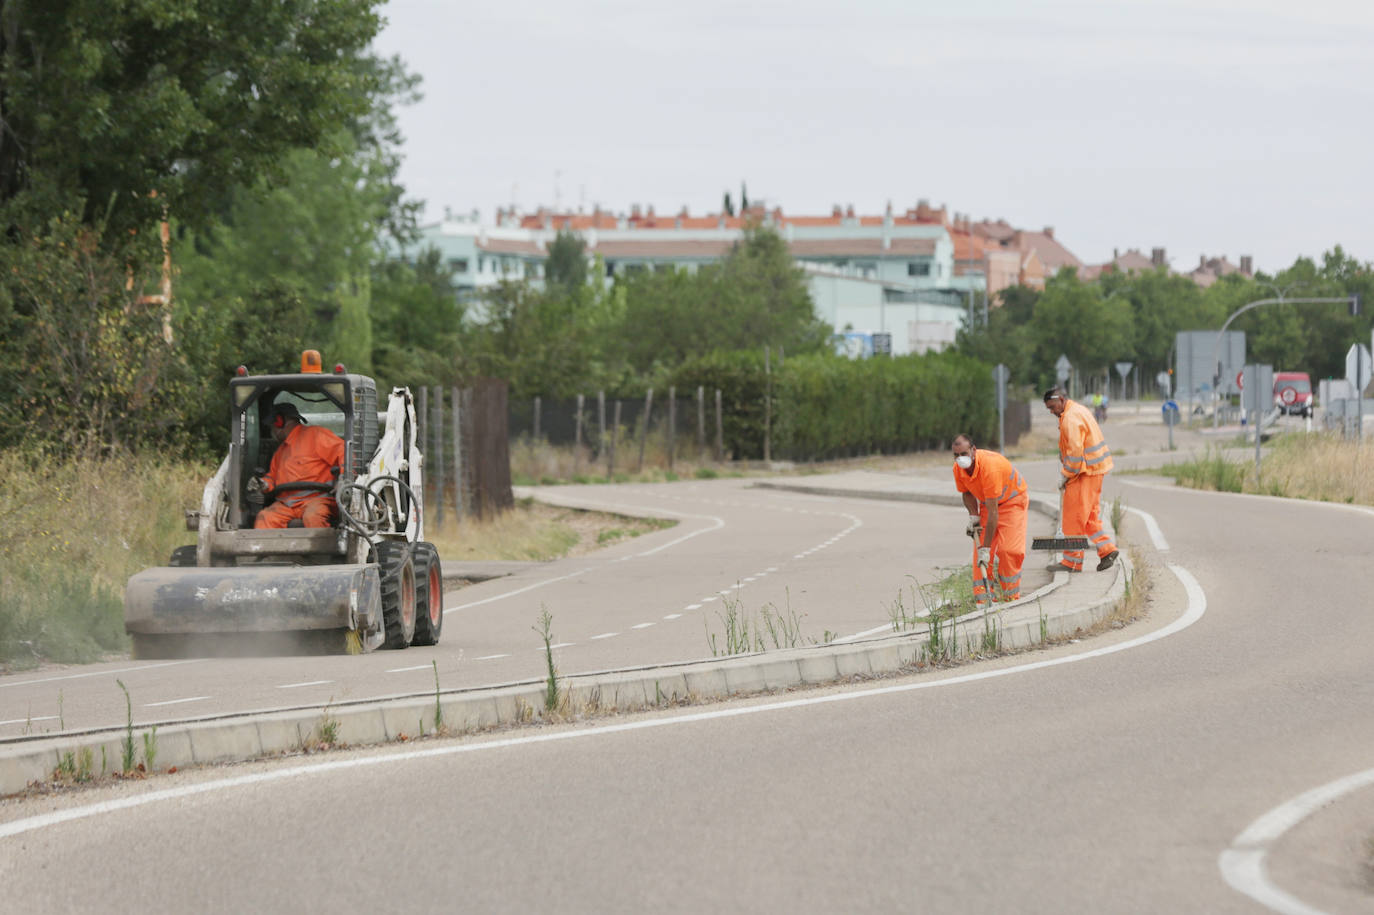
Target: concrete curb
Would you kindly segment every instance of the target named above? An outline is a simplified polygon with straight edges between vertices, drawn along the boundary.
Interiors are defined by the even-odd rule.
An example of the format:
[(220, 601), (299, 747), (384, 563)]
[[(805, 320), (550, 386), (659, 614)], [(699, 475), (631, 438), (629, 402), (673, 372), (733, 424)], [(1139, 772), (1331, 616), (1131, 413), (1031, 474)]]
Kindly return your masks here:
[[(335, 743), (355, 746), (375, 744), (434, 733), (436, 702), (448, 732), (466, 733), (545, 720), (542, 680), (403, 698), (157, 726), (155, 769), (237, 761), (298, 751), (320, 744), (331, 731)], [(930, 626), (908, 632), (840, 644), (820, 645), (631, 670), (613, 670), (563, 678), (559, 713), (634, 712), (689, 701), (723, 700), (735, 696), (902, 672), (926, 659)], [(1002, 650), (1024, 649), (1089, 628), (1109, 615), (1124, 596), (1127, 564), (1123, 554), (1105, 590), (1088, 598), (1084, 605), (1046, 613), (1040, 603), (1069, 583), (1069, 573), (1057, 573), (1049, 584), (1022, 599), (945, 624), (961, 655), (976, 653), (986, 633), (996, 633)], [(144, 762), (144, 726), (131, 730), (111, 729), (19, 742), (0, 748), (0, 797), (24, 791), (33, 783), (48, 781), (70, 753), (71, 764), (96, 776), (121, 770), (126, 739), (132, 740), (135, 764)], [(816, 487), (796, 488), (799, 492), (867, 498), (882, 496)], [(893, 498), (923, 502), (922, 493), (901, 493)]]

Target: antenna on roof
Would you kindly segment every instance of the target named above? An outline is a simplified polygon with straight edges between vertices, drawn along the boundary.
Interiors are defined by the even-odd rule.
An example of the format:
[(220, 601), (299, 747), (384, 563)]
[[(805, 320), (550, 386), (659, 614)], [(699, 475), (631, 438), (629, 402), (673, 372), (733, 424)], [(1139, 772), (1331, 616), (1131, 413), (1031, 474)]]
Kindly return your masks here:
[(561, 208), (561, 190), (560, 181), (562, 172), (561, 169), (556, 169), (554, 173), (554, 213), (559, 212)]

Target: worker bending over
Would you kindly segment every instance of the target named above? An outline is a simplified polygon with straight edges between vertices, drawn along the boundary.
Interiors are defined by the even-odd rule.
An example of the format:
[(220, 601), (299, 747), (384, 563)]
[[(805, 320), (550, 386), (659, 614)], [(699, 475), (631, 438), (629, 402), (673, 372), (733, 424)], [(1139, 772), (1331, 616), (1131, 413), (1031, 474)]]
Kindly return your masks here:
[[(1058, 418), (1061, 467), (1060, 489), (1063, 493), (1062, 529), (1065, 537), (1085, 536), (1096, 549), (1100, 560), (1096, 567), (1099, 572), (1109, 569), (1118, 557), (1118, 550), (1105, 530), (1100, 513), (1101, 490), (1104, 477), (1114, 467), (1111, 453), (1091, 412), (1083, 405), (1068, 399), (1063, 389), (1056, 387), (1045, 392), (1043, 399), (1048, 410)], [(1062, 563), (1051, 564), (1050, 570), (1066, 569), (1071, 572), (1082, 572), (1084, 553), (1080, 550), (1065, 550)]]
[(993, 451), (976, 449), (969, 435), (960, 433), (953, 441), (952, 449), (955, 459), (954, 480), (969, 516), (966, 533), (975, 538), (975, 555), (973, 577), (975, 598), (981, 602), (985, 597), (979, 567), (992, 568), (990, 560), (996, 559), (996, 578), (1005, 601), (1020, 598), (1020, 578), (1026, 550), (1026, 530), (1028, 503), (1028, 488), (1022, 476), (1004, 456)]
[(275, 501), (257, 514), (254, 528), (285, 528), (291, 520), (299, 518), (305, 527), (321, 528), (330, 526), (337, 511), (337, 503), (329, 493), (312, 490), (291, 490), (289, 484), (297, 482), (331, 483), (345, 460), (345, 443), (339, 436), (326, 428), (308, 425), (294, 404), (285, 403), (275, 406), (270, 415), (272, 437), (278, 444), (267, 474), (262, 479), (262, 488), (268, 492), (285, 483), (288, 487), (275, 494)]

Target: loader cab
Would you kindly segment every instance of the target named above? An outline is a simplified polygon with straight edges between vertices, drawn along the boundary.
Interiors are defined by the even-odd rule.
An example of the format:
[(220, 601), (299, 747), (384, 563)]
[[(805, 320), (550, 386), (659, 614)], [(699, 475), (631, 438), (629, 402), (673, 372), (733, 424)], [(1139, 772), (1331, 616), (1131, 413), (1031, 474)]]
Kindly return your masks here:
[(239, 376), (230, 382), (231, 418), (229, 524), (234, 529), (253, 527), (253, 513), (246, 500), (248, 482), (268, 469), (276, 446), (268, 419), (275, 405), (293, 403), (307, 423), (330, 429), (344, 440), (346, 448), (341, 477), (346, 484), (366, 474), (379, 439), (376, 388), (373, 378), (352, 374), (303, 373), (288, 375)]

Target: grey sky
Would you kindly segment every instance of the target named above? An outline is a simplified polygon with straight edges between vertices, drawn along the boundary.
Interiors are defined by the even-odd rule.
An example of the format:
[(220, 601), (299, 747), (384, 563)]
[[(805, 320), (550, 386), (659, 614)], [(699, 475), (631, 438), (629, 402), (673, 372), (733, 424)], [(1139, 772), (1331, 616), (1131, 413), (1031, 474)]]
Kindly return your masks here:
[(377, 51), (401, 56), (424, 80), (425, 100), (398, 113), (406, 142), (402, 181), (431, 217), (514, 202), (524, 210), (560, 202), (625, 210), (634, 202), (672, 213), (685, 204), (695, 213), (718, 210), (723, 192), (747, 181), (750, 196), (794, 213), (825, 214), (835, 202), (878, 214), (890, 199), (899, 212), (921, 199), (1035, 230), (1052, 224), (1059, 239), (1089, 264), (1107, 260), (1114, 249), (1166, 247), (1174, 269), (1192, 269), (1200, 256), (1254, 254), (1256, 267), (1272, 271), (1340, 244), (1361, 260), (1374, 260), (1374, 198), (1368, 168), (1374, 94), (1374, 3), (1201, 0), (1186, 3), (961, 1), (731, 2), (727, 0), (467, 3), (390, 0)]

